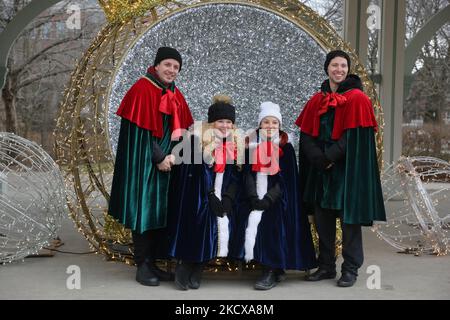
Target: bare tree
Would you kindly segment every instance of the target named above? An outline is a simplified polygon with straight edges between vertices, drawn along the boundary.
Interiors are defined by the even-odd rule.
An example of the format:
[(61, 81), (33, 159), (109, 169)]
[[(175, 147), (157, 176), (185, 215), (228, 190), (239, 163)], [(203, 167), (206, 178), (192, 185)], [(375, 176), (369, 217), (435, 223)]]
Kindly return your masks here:
[[(404, 149), (408, 150), (413, 154), (432, 155), (438, 157), (447, 158), (442, 152), (442, 148), (450, 138), (450, 126), (443, 122), (445, 113), (450, 115), (450, 97), (448, 89), (450, 85), (450, 25), (446, 24), (424, 45), (416, 61), (413, 71), (413, 77), (411, 87), (405, 98), (404, 119), (407, 123), (413, 119), (422, 119), (424, 123), (422, 130), (424, 134), (430, 137), (428, 143), (420, 148), (411, 140), (415, 146), (404, 146)], [(429, 0), (413, 1), (409, 0), (407, 4), (407, 13), (405, 42), (408, 43), (428, 20), (440, 10), (449, 4), (449, 0)], [(409, 141), (406, 135), (415, 133), (404, 130), (405, 141)]]
[(298, 0), (306, 5), (310, 7), (317, 12), (331, 24), (335, 28), (338, 33), (342, 33), (343, 27), (343, 6), (344, 0)]
[[(442, 120), (442, 115), (445, 110), (447, 100), (449, 96), (447, 88), (450, 84), (448, 76), (450, 74), (449, 53), (450, 26), (447, 24), (436, 33), (423, 47), (419, 55), (413, 70), (414, 80), (411, 89), (406, 98), (405, 115), (408, 120), (411, 116), (423, 118), (425, 122), (434, 122), (439, 124)], [(406, 25), (406, 42), (407, 44), (426, 22), (433, 15), (445, 6), (449, 4), (448, 0), (430, 0), (426, 1), (408, 1)]]
[[(80, 4), (79, 0), (75, 2), (65, 1), (47, 10), (32, 22), (22, 33), (13, 46), (8, 61), (9, 72), (2, 93), (2, 100), (5, 113), (5, 125), (6, 131), (17, 133), (27, 137), (35, 131), (39, 133), (33, 140), (40, 140), (41, 144), (48, 140), (45, 135), (51, 136), (58, 105), (62, 93), (71, 73), (75, 67), (76, 59), (82, 55), (90, 41), (98, 31), (104, 22), (102, 11), (94, 0), (90, 0), (81, 7), (81, 28), (72, 30), (66, 27), (66, 21), (69, 17), (67, 7), (71, 4)], [(30, 1), (8, 0), (2, 2), (0, 8), (0, 26), (6, 25), (22, 7)], [(49, 147), (51, 151), (51, 142)]]
[[(15, 132), (17, 125), (17, 119), (14, 94), (12, 90), (10, 90), (10, 86), (15, 84), (17, 80), (14, 76), (8, 79), (9, 81), (5, 86), (5, 90), (2, 90), (2, 100), (4, 105), (5, 111), (5, 117), (6, 131)], [(0, 31), (3, 31), (5, 29), (9, 22), (11, 22), (16, 14), (32, 0), (20, 1), (22, 0), (5, 0), (0, 3)], [(7, 68), (10, 69), (12, 62), (12, 58), (9, 58), (7, 64)]]

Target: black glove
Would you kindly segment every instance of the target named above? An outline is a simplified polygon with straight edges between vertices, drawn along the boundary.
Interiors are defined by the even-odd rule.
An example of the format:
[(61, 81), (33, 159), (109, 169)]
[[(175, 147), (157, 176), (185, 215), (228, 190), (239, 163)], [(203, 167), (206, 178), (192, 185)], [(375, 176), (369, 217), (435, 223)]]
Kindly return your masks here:
[(252, 202), (252, 206), (253, 210), (259, 210), (264, 211), (270, 208), (272, 204), (271, 200), (265, 196), (263, 199), (254, 199)]
[(232, 214), (233, 210), (233, 201), (229, 196), (225, 195), (223, 195), (222, 199), (222, 203), (223, 209), (225, 214), (226, 213), (228, 216)]
[(326, 158), (335, 163), (344, 158), (346, 154), (346, 143), (347, 139), (346, 138), (346, 134), (343, 134), (341, 138), (336, 142), (335, 142), (325, 150), (324, 154), (325, 154)]
[(233, 205), (237, 190), (237, 183), (232, 182), (229, 186), (225, 193), (223, 193), (222, 198), (222, 205), (225, 213), (229, 215), (231, 215), (233, 210)]
[(303, 133), (302, 132), (300, 140), (300, 147), (307, 157), (309, 161), (313, 166), (319, 170), (323, 171), (324, 170), (329, 169), (330, 164), (333, 162), (329, 159), (327, 157), (319, 145), (321, 143), (314, 138), (313, 137)]
[(208, 201), (210, 209), (215, 215), (219, 217), (223, 217), (224, 215), (224, 209), (222, 203), (219, 198), (215, 195), (214, 191), (210, 191), (208, 194)]
[(262, 211), (269, 209), (272, 205), (278, 201), (282, 194), (281, 189), (278, 182), (271, 189), (269, 189), (265, 196), (261, 199), (254, 199), (252, 205), (253, 209), (256, 210), (264, 210)]
[(313, 165), (318, 169), (323, 171), (328, 169), (331, 168), (331, 167), (333, 163), (332, 163), (324, 154), (316, 158), (315, 159)]
[(279, 183), (277, 183), (270, 189), (269, 189), (265, 196), (265, 198), (268, 197), (272, 203), (274, 203), (278, 201), (282, 194), (281, 189)]

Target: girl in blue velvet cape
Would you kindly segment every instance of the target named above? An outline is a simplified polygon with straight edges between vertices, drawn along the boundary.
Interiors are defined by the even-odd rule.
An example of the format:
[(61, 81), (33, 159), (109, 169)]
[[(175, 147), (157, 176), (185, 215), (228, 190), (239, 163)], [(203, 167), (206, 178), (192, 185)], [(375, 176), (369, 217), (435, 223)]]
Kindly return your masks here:
[(284, 269), (307, 270), (317, 267), (315, 252), (307, 216), (301, 209), (296, 158), (293, 146), (289, 143), (287, 134), (280, 130), (282, 120), (279, 106), (270, 102), (266, 102), (261, 105), (261, 111), (259, 115), (259, 129), (249, 143), (249, 157), (252, 163), (245, 166), (243, 171), (245, 192), (248, 200), (240, 204), (239, 211), (239, 225), (236, 237), (236, 244), (240, 249), (239, 258), (243, 258), (247, 261), (253, 260), (263, 265), (263, 273), (256, 283), (255, 288), (261, 290), (270, 289), (283, 279)]
[[(208, 111), (208, 123), (204, 128), (201, 138), (192, 134), (186, 143), (190, 145), (192, 153), (189, 163), (184, 163), (176, 168), (171, 182), (171, 186), (169, 210), (171, 217), (169, 221), (169, 229), (170, 243), (169, 254), (177, 259), (177, 264), (175, 274), (175, 284), (178, 289), (183, 290), (199, 288), (203, 266), (209, 261), (217, 257), (227, 257), (233, 236), (235, 221), (233, 212), (235, 208), (235, 198), (241, 176), (239, 168), (236, 164), (238, 143), (234, 128), (235, 114), (235, 109), (228, 98), (218, 97)], [(195, 158), (201, 158), (201, 163), (195, 163)], [(199, 152), (202, 156), (198, 157)]]

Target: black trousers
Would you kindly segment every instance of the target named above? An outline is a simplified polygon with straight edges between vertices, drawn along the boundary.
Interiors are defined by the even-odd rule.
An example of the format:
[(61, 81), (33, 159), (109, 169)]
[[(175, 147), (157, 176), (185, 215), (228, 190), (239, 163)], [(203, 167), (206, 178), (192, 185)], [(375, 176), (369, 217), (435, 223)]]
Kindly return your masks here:
[(341, 267), (341, 272), (349, 272), (357, 276), (358, 274), (358, 270), (362, 265), (364, 260), (361, 225), (357, 224), (344, 224), (340, 215), (341, 212), (337, 210), (325, 209), (316, 205), (314, 218), (319, 238), (319, 268), (329, 271), (336, 271), (335, 241), (336, 237), (336, 218), (341, 218), (342, 236), (342, 253), (344, 261)]
[(134, 231), (132, 231), (132, 236), (134, 247), (134, 261), (138, 266), (144, 262), (152, 262), (156, 259), (162, 259), (167, 258), (168, 243), (167, 238), (167, 233), (165, 229), (156, 229), (154, 230), (148, 230), (141, 234)]

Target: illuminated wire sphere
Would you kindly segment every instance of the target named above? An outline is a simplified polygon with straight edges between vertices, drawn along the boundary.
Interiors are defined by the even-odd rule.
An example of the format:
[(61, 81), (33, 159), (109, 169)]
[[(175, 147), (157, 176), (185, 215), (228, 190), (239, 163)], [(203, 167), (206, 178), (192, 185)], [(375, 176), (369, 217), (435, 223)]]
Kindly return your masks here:
[(61, 224), (62, 215), (66, 213), (66, 204), (63, 180), (58, 167), (51, 157), (39, 146), (35, 143), (10, 133), (1, 132), (0, 137), (0, 264), (22, 259), (29, 255), (34, 254), (56, 237)]
[(430, 253), (438, 255), (447, 255), (450, 251), (450, 215), (448, 211), (450, 204), (450, 164), (443, 160), (430, 157), (401, 157), (397, 162), (387, 167), (384, 171), (381, 178), (388, 220), (386, 224), (375, 225), (374, 229), (381, 238), (394, 247), (408, 253)]

